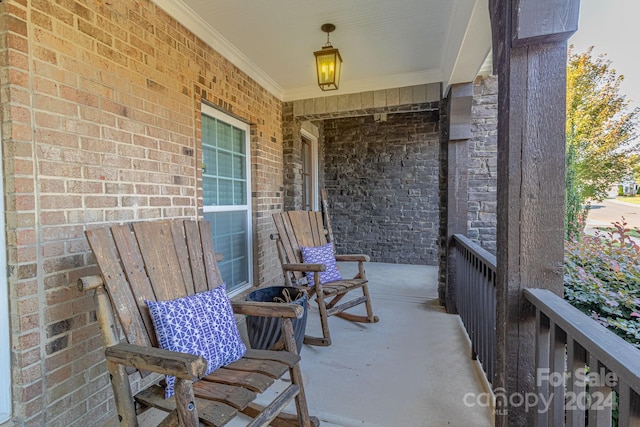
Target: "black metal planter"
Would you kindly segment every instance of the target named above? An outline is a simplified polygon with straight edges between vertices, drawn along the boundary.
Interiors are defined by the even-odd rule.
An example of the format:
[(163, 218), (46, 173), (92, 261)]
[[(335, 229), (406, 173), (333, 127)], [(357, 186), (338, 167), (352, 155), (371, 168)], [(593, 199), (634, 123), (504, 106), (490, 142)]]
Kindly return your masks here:
[[(303, 306), (304, 312), (302, 318), (298, 319), (292, 319), (292, 321), (298, 354), (301, 352), (305, 332), (307, 317), (307, 294), (295, 287), (276, 286), (261, 288), (256, 290), (247, 295), (246, 300), (258, 302), (274, 302), (274, 298), (279, 298), (285, 301), (285, 290), (288, 290), (290, 296), (293, 298), (300, 292), (302, 296), (290, 302)], [(256, 316), (247, 316), (246, 321), (248, 336), (251, 347), (255, 349), (272, 349), (280, 339), (281, 335), (281, 319), (268, 317)]]

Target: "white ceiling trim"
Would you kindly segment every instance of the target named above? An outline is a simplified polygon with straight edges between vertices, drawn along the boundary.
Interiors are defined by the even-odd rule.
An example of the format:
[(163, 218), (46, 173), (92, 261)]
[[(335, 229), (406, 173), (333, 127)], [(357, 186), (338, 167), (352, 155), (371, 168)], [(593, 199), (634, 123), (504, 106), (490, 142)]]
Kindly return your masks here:
[(283, 88), (277, 83), (259, 67), (198, 15), (181, 0), (151, 0), (158, 6), (188, 29), (254, 80), (260, 85), (279, 99), (283, 101)]
[(457, 54), (446, 82), (446, 87), (452, 84), (469, 82), (473, 81), (487, 61), (488, 56), (491, 51), (491, 26), (486, 24), (490, 22), (488, 0), (477, 0), (473, 8), (460, 45), (456, 51)]
[[(444, 93), (447, 93), (449, 84), (454, 68), (459, 56), (461, 46), (464, 40), (464, 35), (467, 33), (473, 11), (473, 7), (476, 1), (470, 2), (462, 2), (459, 1), (455, 3), (452, 18), (448, 33), (445, 40), (445, 48), (443, 51), (443, 58), (441, 62), (443, 70), (443, 82), (447, 83), (444, 88)], [(465, 31), (459, 31), (459, 29), (464, 27)]]
[(374, 77), (367, 79), (361, 79), (354, 81), (346, 81), (340, 83), (340, 89), (337, 91), (321, 91), (318, 86), (309, 86), (287, 90), (284, 90), (283, 102), (291, 101), (303, 99), (316, 98), (338, 95), (342, 95), (372, 91), (404, 87), (432, 83), (439, 83), (443, 81), (443, 75), (441, 69), (431, 70)]

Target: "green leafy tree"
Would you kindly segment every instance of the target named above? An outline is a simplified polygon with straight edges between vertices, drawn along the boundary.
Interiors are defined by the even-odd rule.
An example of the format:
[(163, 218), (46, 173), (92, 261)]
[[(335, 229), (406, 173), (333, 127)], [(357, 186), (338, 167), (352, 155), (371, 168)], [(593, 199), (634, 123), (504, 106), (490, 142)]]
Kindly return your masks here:
[(566, 171), (565, 194), (566, 207), (565, 220), (565, 237), (567, 240), (578, 237), (582, 232), (584, 227), (582, 219), (586, 218), (586, 214), (578, 188), (576, 166), (576, 149), (571, 145), (567, 145), (565, 161), (566, 161)]
[(631, 156), (630, 162), (632, 166), (631, 167), (631, 174), (634, 178), (636, 183), (640, 185), (640, 154), (636, 154)]
[(624, 79), (623, 75), (618, 76), (610, 61), (603, 54), (596, 57), (592, 55), (593, 46), (581, 54), (574, 53), (571, 46), (569, 53), (567, 75), (567, 122), (566, 127), (568, 158), (567, 170), (575, 175), (566, 183), (574, 187), (567, 190), (578, 197), (582, 206), (586, 200), (601, 200), (605, 198), (611, 185), (619, 181), (631, 168), (632, 154), (639, 152), (633, 141), (636, 135), (636, 119), (640, 109), (630, 110), (629, 103), (625, 96), (620, 94), (620, 85)]

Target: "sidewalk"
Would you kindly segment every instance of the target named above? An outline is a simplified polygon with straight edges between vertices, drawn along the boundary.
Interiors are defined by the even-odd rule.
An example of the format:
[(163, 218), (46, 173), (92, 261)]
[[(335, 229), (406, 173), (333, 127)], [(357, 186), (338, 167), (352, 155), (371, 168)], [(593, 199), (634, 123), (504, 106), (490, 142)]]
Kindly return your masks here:
[[(612, 227), (613, 222), (622, 222), (623, 216), (628, 228), (640, 228), (640, 205), (636, 204), (623, 202), (615, 199), (605, 199), (604, 201), (594, 203), (587, 218), (585, 229), (585, 233), (593, 235), (598, 227)], [(632, 237), (632, 240), (640, 244), (640, 238)], [(604, 236), (606, 236), (607, 231), (599, 231)]]

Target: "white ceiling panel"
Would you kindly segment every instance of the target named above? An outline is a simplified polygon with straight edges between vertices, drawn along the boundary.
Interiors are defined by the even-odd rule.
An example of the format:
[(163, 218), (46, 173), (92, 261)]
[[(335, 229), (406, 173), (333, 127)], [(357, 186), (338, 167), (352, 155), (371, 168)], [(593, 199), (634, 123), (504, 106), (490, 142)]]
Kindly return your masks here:
[[(490, 46), (490, 37), (487, 0), (327, 0), (323, 1), (301, 0), (239, 0), (229, 1), (195, 0), (153, 0), (160, 6), (244, 71), (283, 100), (289, 100), (437, 82), (454, 83), (460, 78), (472, 80), (487, 56)], [(326, 34), (319, 29), (324, 23), (332, 23), (337, 27), (330, 37), (332, 45), (339, 49), (344, 62), (339, 91), (322, 92), (316, 85), (314, 51), (319, 50), (326, 41)]]

